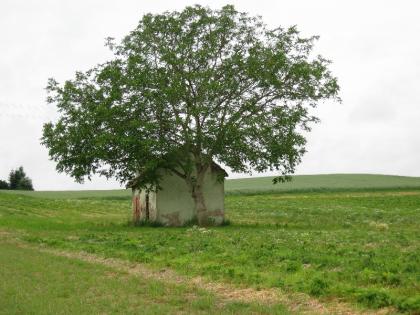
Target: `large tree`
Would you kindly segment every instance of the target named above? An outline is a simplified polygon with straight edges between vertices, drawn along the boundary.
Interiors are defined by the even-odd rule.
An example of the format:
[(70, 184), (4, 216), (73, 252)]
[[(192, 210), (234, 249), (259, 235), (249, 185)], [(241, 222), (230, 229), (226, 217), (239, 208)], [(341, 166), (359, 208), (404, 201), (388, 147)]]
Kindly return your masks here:
[(127, 182), (140, 189), (158, 189), (161, 171), (168, 170), (183, 178), (190, 188), (199, 221), (207, 211), (202, 189), (203, 179), (212, 162), (216, 161), (229, 167), (235, 172), (243, 172), (276, 170), (279, 175), (276, 180), (283, 181), (293, 172), (305, 151), (304, 134), (317, 119), (310, 114), (310, 108), (327, 99), (337, 99), (338, 82), (328, 69), (329, 61), (320, 56), (312, 56), (313, 45), (317, 37), (302, 38), (295, 27), (270, 29), (258, 18), (237, 11), (230, 4), (216, 11), (197, 5), (180, 11), (144, 15), (137, 27), (118, 44), (109, 38), (107, 44), (116, 56), (113, 60), (96, 66), (87, 72), (77, 72), (75, 78), (61, 85), (51, 78), (48, 85), (48, 102), (56, 105), (61, 115), (57, 122), (45, 124), (42, 141), (49, 149), (50, 157), (57, 162), (57, 170), (71, 174), (78, 182), (97, 174)]

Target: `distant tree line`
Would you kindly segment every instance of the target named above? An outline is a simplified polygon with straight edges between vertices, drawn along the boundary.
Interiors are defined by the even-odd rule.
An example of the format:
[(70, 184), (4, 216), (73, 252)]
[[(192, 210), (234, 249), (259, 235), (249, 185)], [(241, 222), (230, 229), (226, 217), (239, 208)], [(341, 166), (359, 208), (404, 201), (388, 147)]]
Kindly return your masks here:
[(24, 171), (22, 166), (14, 170), (11, 170), (9, 174), (9, 181), (1, 180), (0, 181), (0, 189), (15, 190), (34, 190), (33, 186), (32, 181), (29, 177), (27, 177), (25, 172)]

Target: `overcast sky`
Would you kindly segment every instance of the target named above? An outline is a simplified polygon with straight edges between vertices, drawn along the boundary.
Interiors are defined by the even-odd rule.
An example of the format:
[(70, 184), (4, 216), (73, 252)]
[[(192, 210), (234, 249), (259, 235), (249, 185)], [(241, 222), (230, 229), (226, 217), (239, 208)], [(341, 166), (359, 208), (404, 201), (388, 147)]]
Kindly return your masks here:
[[(49, 161), (46, 148), (39, 144), (43, 123), (55, 118), (55, 109), (45, 103), (47, 78), (54, 77), (60, 82), (72, 78), (76, 70), (85, 70), (112, 57), (104, 43), (104, 39), (109, 36), (119, 39), (133, 29), (143, 14), (178, 9), (197, 3), (217, 9), (228, 3), (234, 4), (238, 10), (261, 16), (269, 26), (286, 26), (297, 25), (303, 35), (321, 35), (315, 50), (334, 62), (331, 68), (340, 81), (342, 104), (322, 103), (315, 112), (322, 119), (308, 137), (307, 153), (296, 174), (343, 173), (375, 173), (420, 176), (420, 5), (415, 1), (302, 1), (177, 1), (82, 0), (61, 1), (0, 0), (0, 179), (6, 179), (10, 169), (23, 165), (37, 190), (82, 189), (99, 189), (120, 188), (118, 183), (99, 178), (80, 186), (65, 174), (57, 174), (54, 162)], [(239, 175), (230, 174), (231, 178)]]

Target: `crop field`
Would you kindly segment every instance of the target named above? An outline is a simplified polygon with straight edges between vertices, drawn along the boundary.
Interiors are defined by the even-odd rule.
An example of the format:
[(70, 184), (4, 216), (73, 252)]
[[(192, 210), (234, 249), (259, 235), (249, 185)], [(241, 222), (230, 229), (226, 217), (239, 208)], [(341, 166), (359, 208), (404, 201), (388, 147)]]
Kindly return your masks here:
[(130, 200), (128, 191), (62, 192), (0, 193), (0, 314), (20, 314), (131, 313), (154, 314), (158, 313), (213, 314), (350, 314), (367, 313), (390, 314), (420, 314), (420, 178), (372, 175), (323, 175), (297, 177), (294, 182), (273, 188), (268, 177), (227, 181), (225, 204), (230, 226), (200, 228), (193, 226), (175, 228), (130, 226)]

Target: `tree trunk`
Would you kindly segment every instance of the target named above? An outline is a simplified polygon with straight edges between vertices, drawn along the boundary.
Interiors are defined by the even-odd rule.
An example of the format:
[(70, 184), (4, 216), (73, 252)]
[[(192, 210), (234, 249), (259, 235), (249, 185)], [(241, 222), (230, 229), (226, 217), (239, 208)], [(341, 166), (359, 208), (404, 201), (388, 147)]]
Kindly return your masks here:
[(140, 199), (140, 192), (133, 188), (132, 191), (132, 200), (133, 216), (133, 220), (134, 224), (138, 223), (140, 220), (140, 215), (141, 211), (140, 206), (141, 208)]
[(145, 206), (146, 210), (145, 208), (146, 221), (149, 221), (150, 216), (149, 213), (149, 193), (147, 190), (145, 198), (146, 199), (145, 202)]
[(203, 190), (203, 186), (206, 169), (199, 169), (197, 172), (197, 177), (195, 182), (191, 186), (191, 191), (195, 206), (195, 214), (197, 218), (199, 226), (204, 226), (209, 224), (208, 220), (207, 211)]
[(196, 186), (192, 195), (194, 200), (195, 206), (195, 210), (197, 219), (200, 226), (204, 226), (208, 224), (207, 209), (202, 189), (202, 187)]

